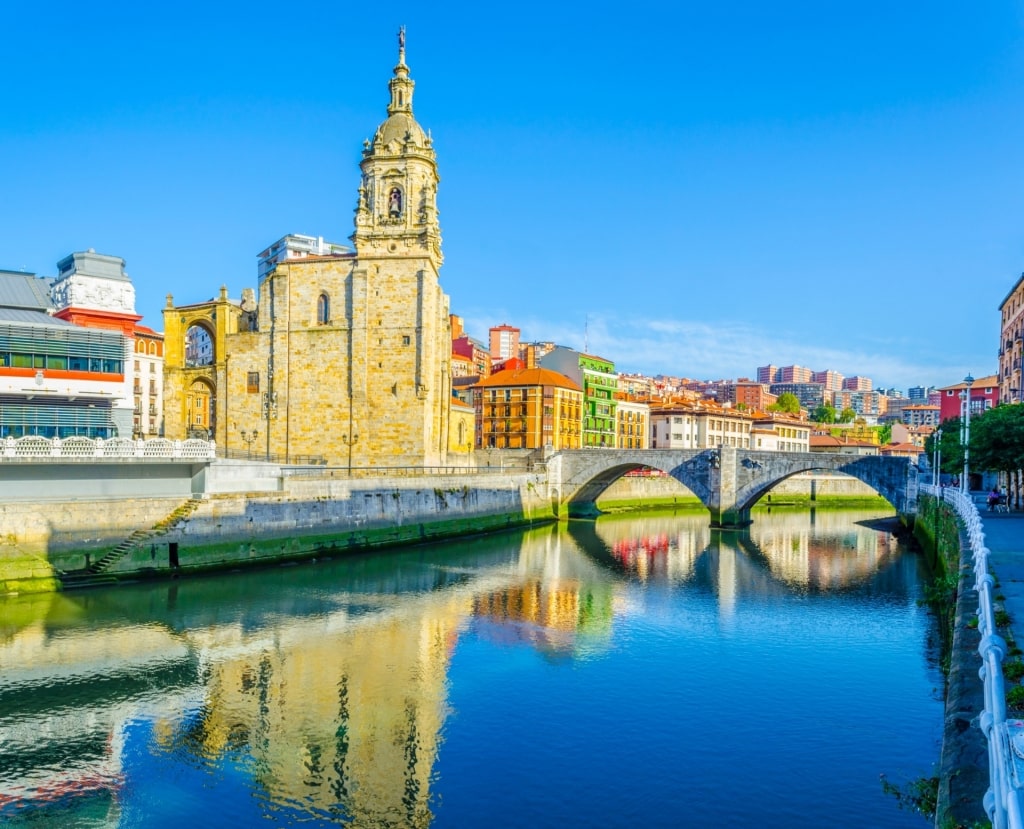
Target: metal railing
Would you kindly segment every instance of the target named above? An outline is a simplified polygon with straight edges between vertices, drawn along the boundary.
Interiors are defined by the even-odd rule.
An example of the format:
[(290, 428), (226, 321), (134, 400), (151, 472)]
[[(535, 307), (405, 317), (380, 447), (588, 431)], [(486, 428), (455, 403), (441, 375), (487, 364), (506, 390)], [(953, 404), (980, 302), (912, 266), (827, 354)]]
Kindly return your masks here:
[(56, 462), (106, 460), (129, 461), (171, 461), (192, 462), (213, 460), (216, 455), (215, 442), (195, 439), (177, 441), (161, 438), (138, 440), (126, 438), (96, 439), (79, 436), (52, 439), (39, 436), (25, 436), (18, 438), (9, 437), (0, 442), (0, 460), (7, 462)]
[(329, 478), (399, 478), (431, 476), (484, 475), (488, 474), (507, 475), (513, 473), (533, 472), (543, 471), (545, 467), (540, 463), (531, 463), (507, 464), (503, 467), (499, 466), (421, 466), (355, 467), (351, 468), (343, 467), (305, 466), (293, 463), (290, 467), (282, 469), (282, 474), (288, 478), (306, 477)]
[(984, 544), (983, 524), (974, 502), (959, 489), (938, 487), (926, 483), (921, 490), (952, 505), (964, 525), (974, 566), (975, 585), (978, 595), (978, 627), (981, 639), (978, 649), (983, 663), (980, 673), (984, 686), (984, 709), (979, 722), (988, 742), (989, 766), (989, 788), (984, 798), (984, 806), (995, 829), (1024, 829), (1024, 820), (1020, 789), (1017, 785), (1006, 713), (1006, 694), (1002, 663), (1007, 651), (1007, 643), (997, 633), (993, 600), (994, 577), (988, 571), (989, 550)]

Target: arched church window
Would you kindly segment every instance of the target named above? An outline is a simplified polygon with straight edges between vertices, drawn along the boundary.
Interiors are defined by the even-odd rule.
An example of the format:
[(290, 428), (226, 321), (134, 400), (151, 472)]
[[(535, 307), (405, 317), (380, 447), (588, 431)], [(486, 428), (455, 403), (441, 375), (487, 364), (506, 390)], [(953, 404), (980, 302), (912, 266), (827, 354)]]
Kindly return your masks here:
[(388, 201), (388, 208), (389, 216), (396, 218), (401, 216), (402, 212), (402, 192), (397, 186), (390, 190)]
[(185, 367), (194, 367), (212, 365), (214, 361), (214, 349), (212, 339), (208, 331), (203, 325), (193, 324), (187, 330), (185, 336)]
[(327, 293), (321, 293), (318, 298), (317, 309), (317, 325), (327, 325), (330, 320), (330, 301)]

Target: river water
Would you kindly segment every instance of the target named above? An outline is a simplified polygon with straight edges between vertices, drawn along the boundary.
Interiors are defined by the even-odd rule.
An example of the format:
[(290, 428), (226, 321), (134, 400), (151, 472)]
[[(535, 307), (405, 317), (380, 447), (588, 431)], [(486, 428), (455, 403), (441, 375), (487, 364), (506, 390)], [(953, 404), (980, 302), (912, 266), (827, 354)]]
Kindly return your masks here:
[(0, 601), (0, 825), (79, 827), (541, 827), (925, 827), (925, 821), (882, 791), (881, 775), (898, 786), (934, 774), (941, 739), (942, 707), (936, 621), (920, 602), (926, 577), (919, 559), (898, 544), (879, 512), (758, 512), (748, 534), (711, 531), (705, 513), (614, 517), (391, 552), (202, 578)]

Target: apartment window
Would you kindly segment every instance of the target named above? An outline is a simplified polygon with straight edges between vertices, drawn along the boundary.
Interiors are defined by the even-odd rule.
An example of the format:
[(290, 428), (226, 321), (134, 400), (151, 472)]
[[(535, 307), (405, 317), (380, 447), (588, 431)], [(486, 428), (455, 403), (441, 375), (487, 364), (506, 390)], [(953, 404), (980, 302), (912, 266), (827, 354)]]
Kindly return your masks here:
[(403, 335), (402, 340), (402, 345), (407, 346), (411, 344), (411, 339), (409, 335)]
[(254, 394), (259, 394), (259, 372), (247, 372), (247, 393)]

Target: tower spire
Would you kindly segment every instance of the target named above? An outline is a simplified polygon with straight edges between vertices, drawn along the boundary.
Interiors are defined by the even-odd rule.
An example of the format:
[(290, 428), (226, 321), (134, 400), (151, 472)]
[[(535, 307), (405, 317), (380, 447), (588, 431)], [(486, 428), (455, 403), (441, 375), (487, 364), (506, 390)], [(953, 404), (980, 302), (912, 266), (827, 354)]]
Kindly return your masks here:
[(414, 83), (409, 77), (409, 69), (405, 61), (405, 26), (401, 25), (398, 32), (398, 41), (399, 49), (398, 62), (393, 71), (394, 76), (389, 83), (391, 94), (391, 98), (388, 108), (388, 114), (392, 115), (399, 112), (412, 113), (412, 98)]

